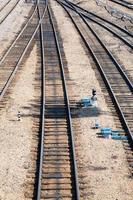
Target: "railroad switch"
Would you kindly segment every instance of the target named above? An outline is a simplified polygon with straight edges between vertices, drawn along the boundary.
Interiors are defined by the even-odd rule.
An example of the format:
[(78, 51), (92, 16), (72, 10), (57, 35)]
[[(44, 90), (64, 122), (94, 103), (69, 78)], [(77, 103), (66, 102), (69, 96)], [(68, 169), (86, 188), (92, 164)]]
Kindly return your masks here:
[(77, 107), (82, 108), (80, 107), (85, 108), (92, 106), (96, 106), (97, 97), (96, 94), (96, 90), (94, 89), (92, 89), (92, 96), (90, 97), (86, 97), (82, 98), (78, 103), (77, 101)]
[(96, 101), (97, 99), (93, 97), (94, 98), (90, 97), (92, 98), (86, 97), (82, 98), (78, 103), (77, 101), (77, 107), (80, 108), (87, 108), (91, 106), (96, 106)]
[(91, 98), (85, 97), (81, 99), (77, 104), (78, 107), (87, 108), (87, 107), (92, 106)]
[(121, 135), (122, 131), (123, 130), (113, 130), (110, 128), (101, 128), (101, 135), (105, 138), (110, 138), (116, 140), (127, 140), (128, 139), (127, 136)]

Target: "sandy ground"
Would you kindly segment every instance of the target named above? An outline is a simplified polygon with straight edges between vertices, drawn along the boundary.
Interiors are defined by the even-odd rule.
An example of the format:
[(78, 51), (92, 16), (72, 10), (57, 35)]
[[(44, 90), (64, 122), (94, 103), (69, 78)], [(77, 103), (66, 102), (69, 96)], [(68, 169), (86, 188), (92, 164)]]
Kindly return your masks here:
[[(2, 56), (2, 52), (8, 47), (10, 43), (13, 39), (17, 33), (21, 28), (21, 27), (24, 22), (26, 17), (28, 17), (28, 14), (31, 8), (31, 4), (28, 4), (24, 3), (24, 0), (21, 0), (20, 2), (14, 10), (8, 17), (0, 26), (0, 57)], [(3, 12), (7, 13), (8, 12), (7, 9), (4, 9), (2, 13), (3, 16)], [(11, 2), (16, 2), (15, 0)], [(0, 2), (1, 4), (1, 0)]]
[[(34, 87), (33, 82), (34, 84), (35, 71), (37, 63), (36, 54), (36, 45), (32, 51), (30, 56), (26, 62), (25, 67), (21, 71), (17, 79), (15, 86), (13, 86), (12, 93), (7, 104), (5, 109), (2, 112), (0, 116), (0, 131), (1, 135), (0, 140), (0, 194), (0, 200), (23, 200), (24, 198), (25, 187), (26, 177), (27, 171), (30, 165), (30, 151), (32, 134), (32, 130), (33, 122), (31, 105), (34, 98)], [(21, 121), (18, 121), (18, 110), (21, 114)]]
[(80, 185), (81, 193), (81, 199), (86, 200), (129, 200), (133, 199), (132, 189), (133, 181), (129, 177), (130, 174), (128, 169), (128, 165), (126, 161), (126, 156), (121, 141), (115, 141), (107, 139), (99, 138), (97, 135), (97, 131), (91, 128), (96, 119), (103, 127), (111, 127), (115, 128), (115, 123), (111, 113), (106, 103), (98, 81), (92, 68), (92, 62), (86, 54), (81, 44), (80, 39), (74, 27), (68, 17), (64, 13), (62, 9), (55, 1), (51, 1), (52, 8), (56, 17), (57, 23), (61, 32), (61, 36), (63, 40), (64, 51), (68, 62), (68, 66), (70, 74), (70, 78), (74, 81), (75, 85), (73, 86), (75, 93), (78, 97), (77, 96), (77, 100), (84, 96), (91, 96), (91, 89), (95, 87), (97, 91), (98, 100), (97, 104), (97, 108), (90, 109), (88, 110), (80, 111), (78, 115), (79, 119), (77, 121), (79, 122), (81, 129), (81, 133), (75, 132), (77, 151), (78, 157), (78, 161), (81, 165), (79, 171), (80, 183), (83, 182), (83, 185)]

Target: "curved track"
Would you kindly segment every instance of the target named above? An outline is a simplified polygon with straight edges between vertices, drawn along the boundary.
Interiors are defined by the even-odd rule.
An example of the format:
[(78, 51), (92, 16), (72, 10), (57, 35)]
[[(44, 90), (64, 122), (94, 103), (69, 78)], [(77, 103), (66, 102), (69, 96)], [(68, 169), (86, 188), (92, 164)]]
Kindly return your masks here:
[(78, 11), (85, 17), (95, 23), (112, 33), (112, 34), (116, 36), (121, 40), (128, 46), (133, 49), (133, 37), (132, 33), (128, 32), (126, 29), (122, 28), (119, 26), (99, 16), (94, 13), (88, 11), (71, 2), (66, 0), (64, 1), (60, 0), (62, 1), (56, 0), (60, 3), (61, 2), (66, 6), (69, 8), (73, 9), (73, 10), (77, 9), (77, 11)]
[[(3, 57), (0, 62), (1, 66), (0, 67), (0, 101), (3, 102), (5, 95), (13, 80), (17, 71), (25, 56), (27, 51), (33, 42), (35, 36), (40, 29), (41, 46), (42, 56), (41, 54), (42, 64), (42, 87), (41, 128), (41, 132), (39, 138), (39, 155), (38, 159), (36, 185), (34, 189), (34, 195), (36, 199), (58, 198), (79, 200), (79, 193), (77, 175), (77, 170), (75, 158), (74, 142), (73, 135), (69, 101), (67, 91), (65, 76), (65, 72), (63, 63), (62, 52), (53, 21), (53, 19), (49, 7), (47, 11), (47, 1), (40, 4), (38, 0), (35, 9), (30, 18), (24, 27)], [(45, 21), (43, 19), (45, 15)]]
[[(73, 12), (73, 10), (68, 8), (68, 7), (63, 4), (59, 3), (66, 11), (71, 19), (82, 39), (89, 52), (90, 52), (101, 75), (105, 83), (112, 100), (117, 111), (121, 122), (130, 142), (132, 149), (133, 147), (133, 115), (133, 85), (132, 83), (122, 68), (112, 54), (107, 48), (101, 40), (97, 33), (94, 31), (93, 27), (89, 25), (87, 20), (85, 19), (83, 15), (77, 12)], [(130, 161), (131, 168), (132, 166), (133, 157)]]
[[(1, 61), (0, 73), (0, 77), (2, 77), (0, 84), (0, 101), (1, 101), (21, 63), (38, 30), (40, 31), (41, 47), (41, 56), (42, 76), (41, 123), (39, 139), (39, 151), (36, 182), (35, 189), (35, 199), (39, 200), (42, 199), (57, 199), (78, 200), (80, 199), (78, 183), (78, 178), (75, 154), (73, 133), (69, 100), (67, 91), (66, 78), (67, 73), (64, 64), (62, 46), (61, 46), (50, 9), (48, 5), (37, 4), (34, 12), (23, 29)], [(83, 13), (74, 8), (66, 6), (58, 1), (67, 12), (84, 42), (84, 43), (91, 54), (101, 74), (116, 108), (123, 126), (132, 145), (133, 145), (133, 126), (132, 122), (133, 110), (133, 87), (132, 83), (122, 68), (112, 54), (107, 48), (93, 29), (93, 26), (90, 26)]]
[(38, 4), (35, 8), (35, 9), (30, 18), (22, 30), (14, 41), (4, 55), (0, 62), (0, 78), (1, 76), (0, 85), (0, 101), (2, 100), (16, 73), (18, 69), (18, 68), (22, 61), (26, 53), (34, 38), (34, 37), (38, 30), (40, 25), (40, 22), (37, 8), (38, 6)]
[(124, 2), (130, 5), (133, 5), (133, 1), (131, 0), (127, 1), (129, 0), (120, 0), (118, 1)]
[(60, 47), (60, 44), (55, 27), (53, 18), (50, 10), (49, 6), (41, 26), (40, 31), (41, 38), (42, 56), (43, 87), (42, 88), (42, 107), (41, 130), (41, 135), (39, 157), (38, 164), (39, 162), (38, 170), (39, 170), (37, 179), (36, 194), (36, 200), (45, 199), (62, 199), (79, 200), (79, 193), (77, 175), (77, 170), (75, 158), (75, 154), (73, 136), (70, 108), (65, 76), (65, 71), (63, 62), (62, 51)]

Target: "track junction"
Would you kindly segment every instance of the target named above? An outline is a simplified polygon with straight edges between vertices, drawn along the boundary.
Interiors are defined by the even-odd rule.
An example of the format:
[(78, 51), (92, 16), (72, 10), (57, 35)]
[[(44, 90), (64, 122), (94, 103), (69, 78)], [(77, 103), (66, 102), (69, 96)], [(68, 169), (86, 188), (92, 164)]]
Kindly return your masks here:
[[(76, 161), (76, 157), (73, 130), (72, 126), (71, 107), (68, 94), (68, 86), (67, 86), (69, 75), (65, 60), (63, 48), (50, 6), (48, 1), (37, 1), (31, 14), (25, 25), (5, 53), (0, 61), (0, 100), (2, 105), (4, 103), (4, 99), (10, 87), (25, 56), (31, 45), (35, 42), (35, 38), (38, 38), (40, 45), (41, 69), (41, 110), (38, 143), (38, 149), (36, 150), (37, 158), (37, 166), (32, 175), (35, 177), (34, 184), (31, 194), (28, 194), (27, 198), (34, 199), (68, 199), (79, 200), (80, 198), (78, 178), (78, 171)], [(71, 2), (62, 0), (61, 1), (57, 0), (67, 13), (75, 27), (88, 51), (90, 52), (109, 93), (126, 135), (132, 151), (133, 145), (133, 127), (132, 123), (133, 111), (133, 88), (132, 79), (125, 72), (123, 68), (108, 48), (101, 39), (93, 27), (90, 22), (96, 23), (101, 27), (117, 37), (132, 51), (133, 45), (133, 35), (125, 29), (93, 13), (83, 9)], [(133, 173), (133, 157), (131, 157), (129, 164), (131, 169), (131, 173)], [(7, 6), (9, 2), (1, 8), (0, 12)]]

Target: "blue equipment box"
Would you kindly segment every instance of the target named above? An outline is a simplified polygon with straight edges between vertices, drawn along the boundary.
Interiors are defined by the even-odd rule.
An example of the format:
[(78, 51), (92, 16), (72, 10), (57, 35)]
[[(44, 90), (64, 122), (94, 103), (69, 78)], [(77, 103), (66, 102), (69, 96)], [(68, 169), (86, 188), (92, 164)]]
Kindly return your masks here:
[(83, 98), (82, 98), (80, 102), (83, 108), (84, 107), (92, 106), (92, 102), (91, 99), (90, 99), (86, 97), (85, 97)]

